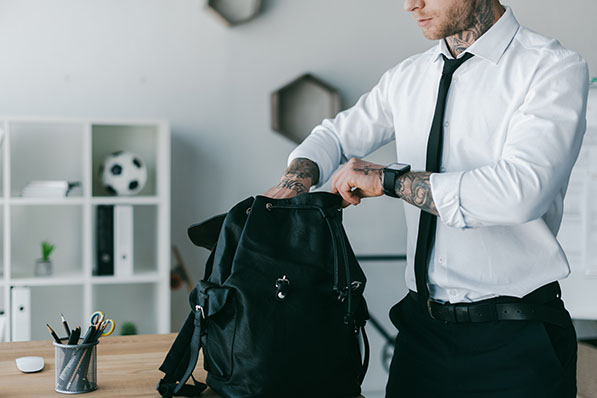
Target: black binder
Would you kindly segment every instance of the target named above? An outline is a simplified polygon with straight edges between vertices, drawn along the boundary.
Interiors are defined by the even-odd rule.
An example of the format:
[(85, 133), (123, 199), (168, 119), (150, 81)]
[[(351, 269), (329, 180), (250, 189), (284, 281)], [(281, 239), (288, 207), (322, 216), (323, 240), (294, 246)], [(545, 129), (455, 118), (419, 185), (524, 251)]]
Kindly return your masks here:
[(94, 275), (114, 275), (114, 205), (99, 205), (97, 208), (97, 243), (96, 247), (97, 253), (96, 265)]

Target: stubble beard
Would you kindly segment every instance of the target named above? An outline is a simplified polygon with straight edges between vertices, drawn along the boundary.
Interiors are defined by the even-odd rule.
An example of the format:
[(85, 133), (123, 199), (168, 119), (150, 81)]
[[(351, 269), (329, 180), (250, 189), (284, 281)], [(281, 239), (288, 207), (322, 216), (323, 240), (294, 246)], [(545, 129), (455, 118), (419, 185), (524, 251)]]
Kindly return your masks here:
[(476, 17), (475, 12), (478, 2), (478, 0), (464, 5), (461, 7), (452, 8), (445, 16), (442, 21), (438, 21), (439, 24), (432, 30), (423, 30), (423, 33), (426, 38), (430, 40), (440, 40), (457, 34), (473, 27), (476, 23)]

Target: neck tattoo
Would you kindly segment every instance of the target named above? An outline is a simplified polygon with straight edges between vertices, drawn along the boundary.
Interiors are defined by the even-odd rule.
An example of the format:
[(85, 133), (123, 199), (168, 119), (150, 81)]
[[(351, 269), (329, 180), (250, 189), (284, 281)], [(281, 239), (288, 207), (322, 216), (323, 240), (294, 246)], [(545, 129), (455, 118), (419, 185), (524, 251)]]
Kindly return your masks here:
[[(496, 11), (493, 6), (492, 0), (478, 0), (467, 29), (448, 37), (445, 39), (448, 46), (454, 57), (456, 57), (462, 53), (476, 41), (480, 37), (489, 30), (496, 20)], [(503, 8), (500, 15), (503, 13)]]

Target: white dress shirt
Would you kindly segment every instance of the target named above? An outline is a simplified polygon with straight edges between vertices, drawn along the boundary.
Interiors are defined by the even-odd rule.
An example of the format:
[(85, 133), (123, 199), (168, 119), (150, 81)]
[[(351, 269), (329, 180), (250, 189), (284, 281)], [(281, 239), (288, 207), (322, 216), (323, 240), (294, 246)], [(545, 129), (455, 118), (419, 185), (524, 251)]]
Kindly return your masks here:
[[(579, 54), (563, 48), (558, 41), (546, 38), (519, 24), (508, 6), (499, 21), (466, 51), (475, 55), (455, 72), (448, 97), (445, 113), (443, 155), (441, 172), (432, 174), (430, 179), (432, 195), (439, 213), (435, 243), (429, 266), (429, 287), (431, 296), (439, 301), (468, 302), (503, 295), (520, 297), (547, 283), (567, 277), (570, 271), (566, 257), (556, 238), (563, 212), (563, 202), (572, 168), (577, 158), (586, 126), (586, 104), (589, 80), (587, 64)], [(452, 58), (444, 40), (440, 40), (438, 45), (423, 53), (410, 57), (385, 73), (377, 85), (351, 108), (317, 126), (306, 140), (291, 153), (289, 160), (300, 157), (314, 161), (320, 169), (320, 185), (327, 181), (341, 163), (353, 157), (360, 158), (395, 139), (398, 162), (411, 164), (413, 171), (425, 171), (427, 143), (433, 118), (443, 63), (441, 55)], [(420, 209), (405, 203), (407, 230), (407, 255), (406, 282), (409, 289), (416, 291), (414, 261)]]

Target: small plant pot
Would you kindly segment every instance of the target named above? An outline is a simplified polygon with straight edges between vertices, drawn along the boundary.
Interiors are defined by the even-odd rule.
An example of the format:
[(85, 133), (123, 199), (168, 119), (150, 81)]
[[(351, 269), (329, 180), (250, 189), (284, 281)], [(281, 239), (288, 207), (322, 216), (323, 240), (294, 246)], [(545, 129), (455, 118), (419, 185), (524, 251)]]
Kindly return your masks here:
[(35, 276), (48, 276), (52, 275), (52, 262), (50, 261), (45, 261), (41, 259), (37, 259), (35, 264), (35, 268), (34, 272)]

